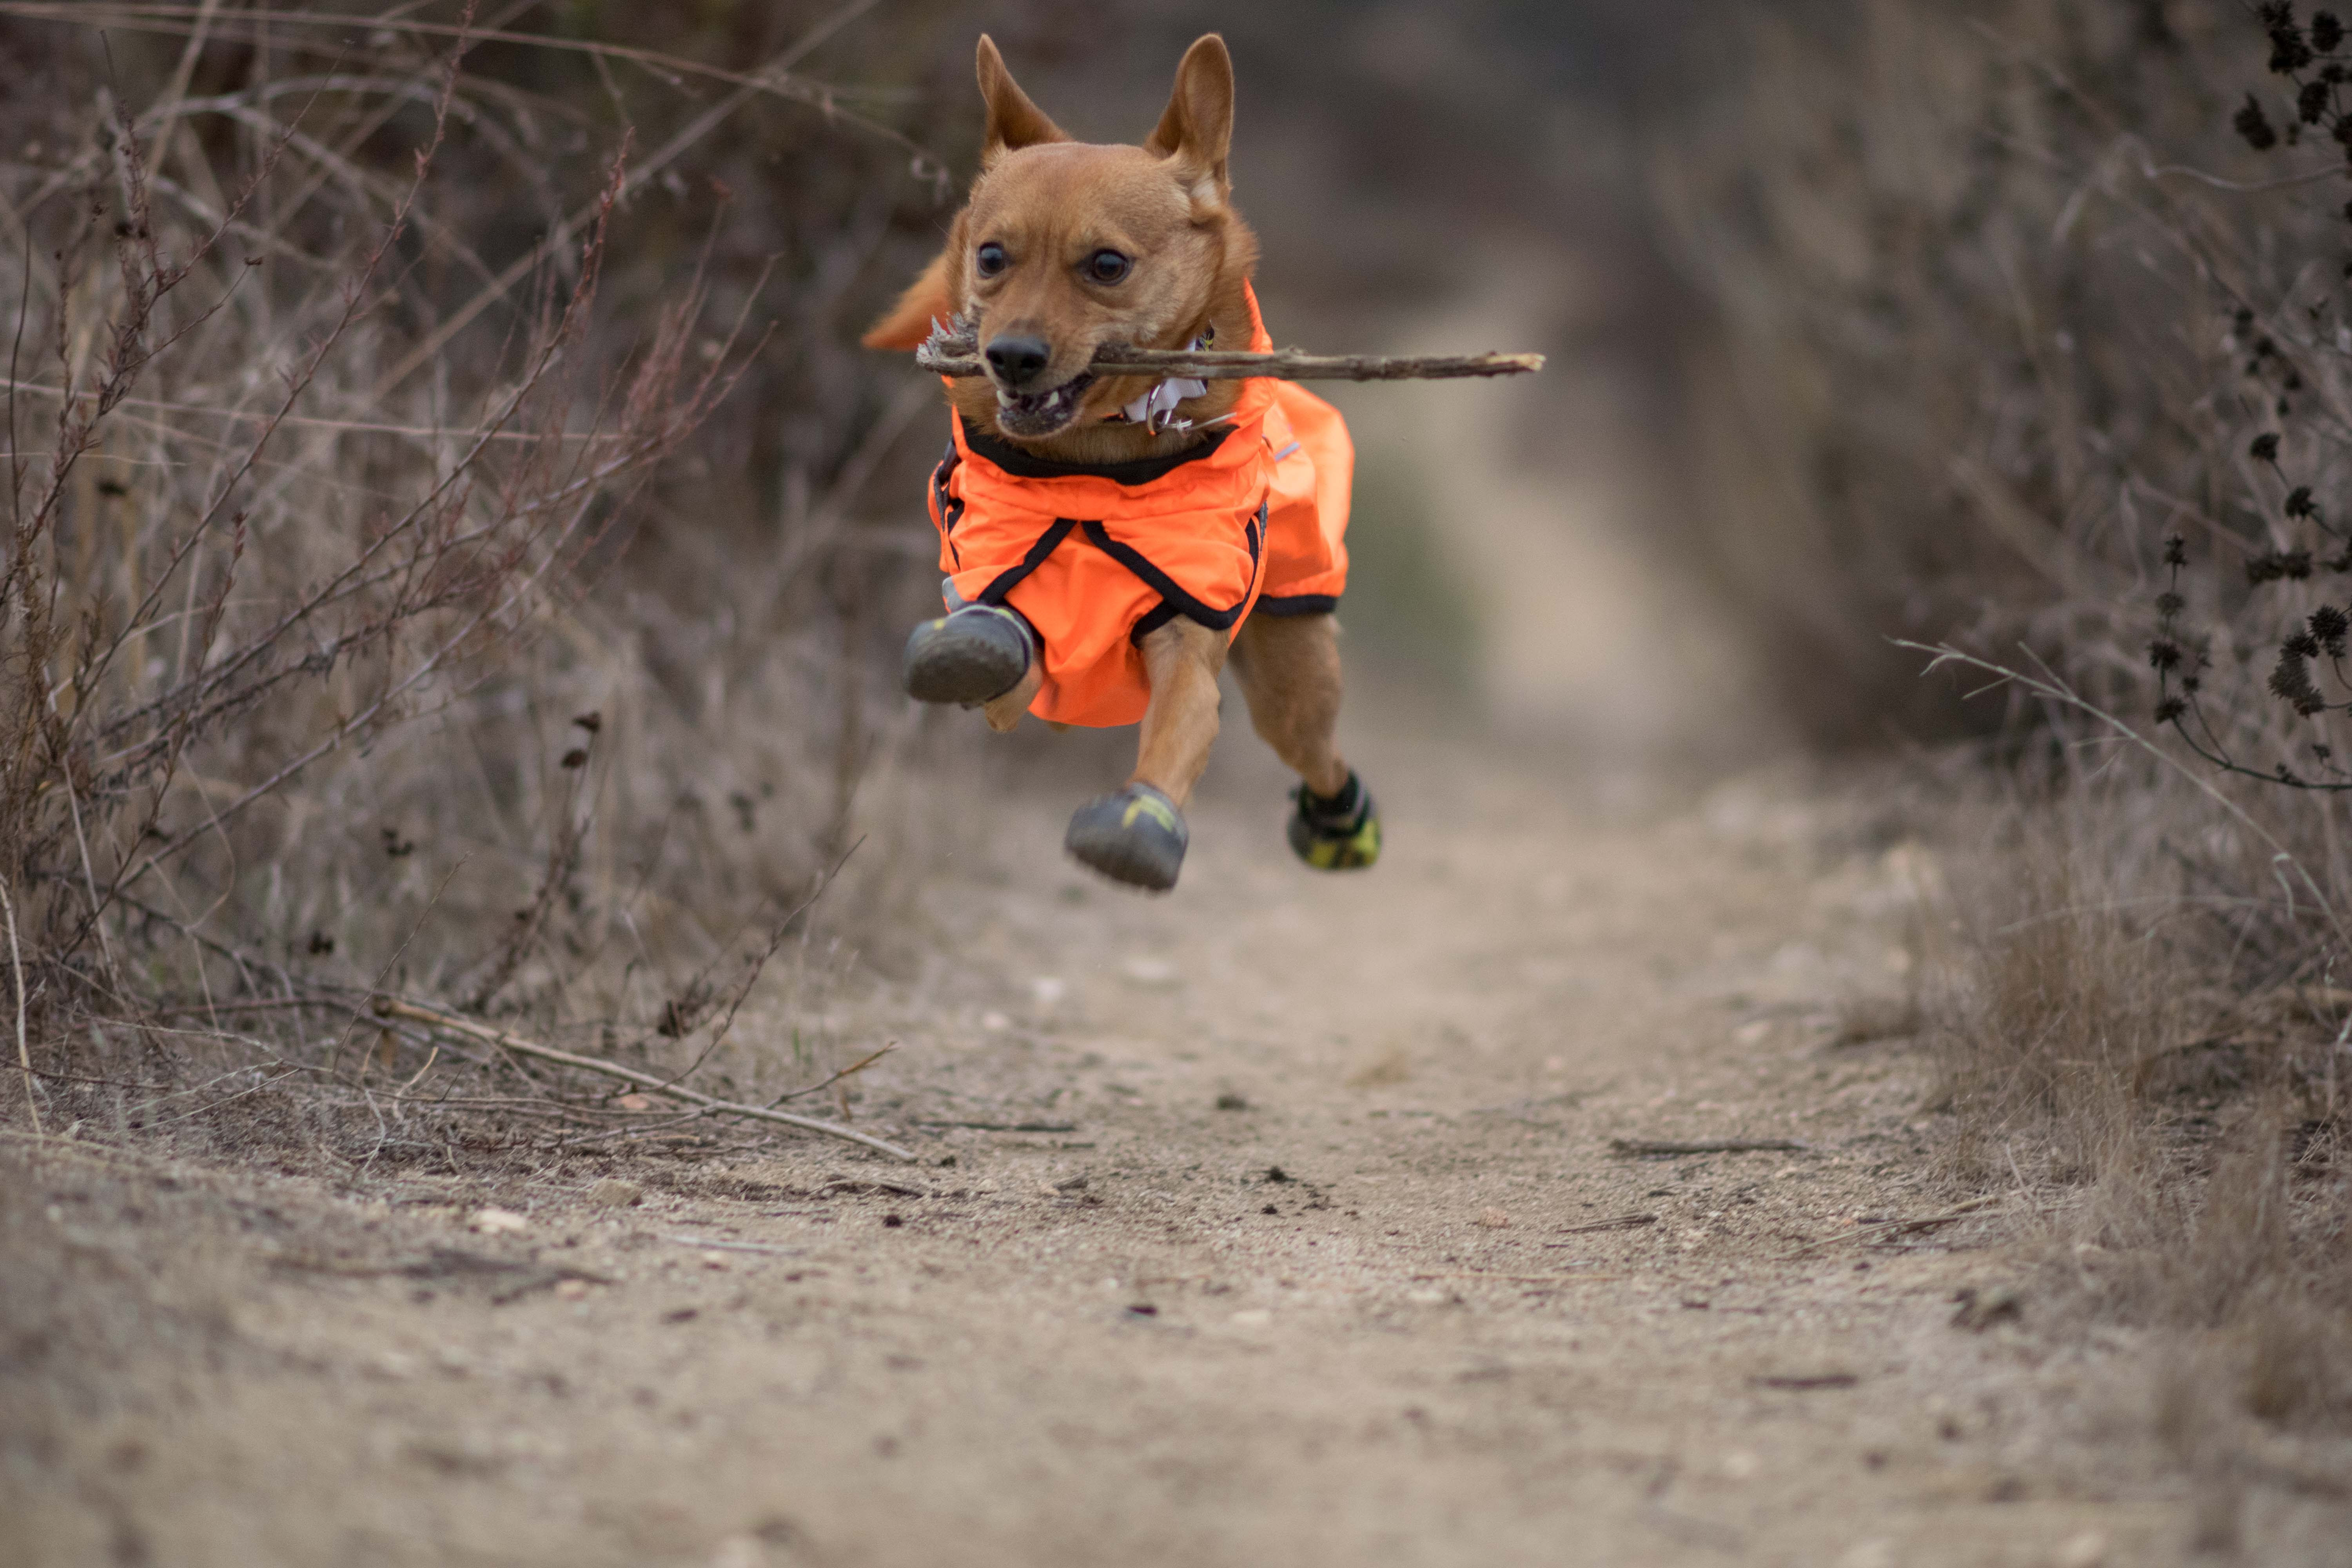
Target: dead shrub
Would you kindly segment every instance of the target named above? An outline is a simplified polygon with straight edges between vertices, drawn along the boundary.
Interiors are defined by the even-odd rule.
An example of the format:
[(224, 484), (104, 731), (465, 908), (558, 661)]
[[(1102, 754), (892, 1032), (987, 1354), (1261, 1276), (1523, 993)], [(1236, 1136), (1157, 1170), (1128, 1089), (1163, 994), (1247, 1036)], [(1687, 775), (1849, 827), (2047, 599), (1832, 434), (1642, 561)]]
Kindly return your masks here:
[(831, 887), (835, 931), (883, 931), (925, 841), (897, 781), (926, 737), (869, 666), (932, 584), (905, 514), (911, 422), (933, 396), (841, 331), (890, 289), (883, 255), (919, 246), (943, 176), (919, 142), (927, 101), (829, 86), (801, 68), (820, 42), (883, 69), (936, 75), (923, 12), (859, 33), (860, 5), (783, 5), (716, 20), (662, 5), (615, 10), (612, 38), (494, 26), (455, 2), (284, 14), (247, 5), (14, 7), (0, 22), (0, 301), (7, 306), (8, 500), (0, 568), (0, 879), (16, 952), (0, 1018), (25, 1030), (9, 1091), (29, 1113), (128, 1132), (220, 1125), (231, 1134), (368, 1158), (444, 1158), (435, 1117), (495, 1105), (476, 1146), (526, 1147), (536, 1125), (592, 1145), (636, 1125), (606, 1101), (573, 1115), (575, 1083), (366, 1013), (379, 991), (492, 1013), (574, 1047), (709, 1075), (720, 1091), (781, 1093), (839, 1066), (825, 1026), (745, 1039), (737, 1013), (838, 984), (856, 946), (815, 938), (808, 901), (877, 819), (894, 827)]
[(1959, 1113), (1969, 1148), (1964, 1158), (1982, 1178), (1997, 1181), (2019, 1173), (2020, 1150), (2053, 1180), (2081, 1181), (2123, 1157), (2150, 1065), (2169, 1051), (2183, 1027), (2183, 1000), (2166, 981), (2168, 954), (2162, 929), (2131, 920), (2106, 889), (2100, 868), (2073, 848), (2060, 826), (2037, 816), (2021, 828), (2032, 843), (2012, 847), (1997, 862), (2006, 873), (1996, 886), (1966, 886), (1954, 890), (1977, 923), (1962, 980), (1939, 998), (1939, 1101)]
[[(1750, 17), (1747, 79), (1655, 139), (1653, 163), (1667, 219), (1726, 329), (1699, 393), (1720, 550), (1784, 628), (1779, 646), (1829, 647), (1847, 731), (1892, 720), (1916, 731), (1974, 727), (1993, 818), (1951, 891), (1958, 925), (1929, 1012), (1961, 1176), (2022, 1188), (2047, 1208), (2041, 1321), (2056, 1334), (2116, 1320), (2157, 1330), (2170, 1386), (2157, 1422), (2221, 1489), (2213, 1540), (2240, 1538), (2237, 1501), (2269, 1432), (2338, 1432), (2346, 1422), (2343, 1252), (2352, 1182), (2297, 1150), (2334, 1146), (2351, 1026), (2352, 878), (2341, 766), (2347, 549), (2341, 410), (2352, 384), (2352, 277), (2344, 261), (2351, 56), (2341, 18), (2303, 6), (2196, 1), (1951, 7), (1878, 0), (1843, 6), (1838, 28), (1773, 12)], [(1938, 679), (1902, 689), (1932, 658)]]

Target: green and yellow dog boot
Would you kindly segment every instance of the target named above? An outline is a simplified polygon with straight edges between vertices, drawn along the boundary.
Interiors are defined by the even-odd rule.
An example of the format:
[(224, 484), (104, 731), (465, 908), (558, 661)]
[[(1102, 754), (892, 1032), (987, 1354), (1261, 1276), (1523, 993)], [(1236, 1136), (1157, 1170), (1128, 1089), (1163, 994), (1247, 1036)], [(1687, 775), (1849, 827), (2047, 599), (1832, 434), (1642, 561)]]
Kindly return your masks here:
[(1381, 847), (1381, 829), (1375, 802), (1352, 770), (1340, 792), (1328, 798), (1313, 794), (1303, 784), (1292, 792), (1297, 805), (1287, 825), (1288, 843), (1307, 866), (1326, 871), (1370, 868), (1378, 860)]
[(1175, 886), (1189, 841), (1189, 832), (1181, 814), (1166, 794), (1139, 782), (1085, 805), (1071, 817), (1065, 846), (1075, 858), (1116, 881), (1154, 891), (1167, 891)]
[(920, 624), (910, 634), (904, 656), (902, 680), (908, 694), (924, 702), (980, 705), (1011, 690), (1026, 675), (1034, 652), (1029, 628), (1017, 615), (993, 605), (964, 605), (945, 616)]

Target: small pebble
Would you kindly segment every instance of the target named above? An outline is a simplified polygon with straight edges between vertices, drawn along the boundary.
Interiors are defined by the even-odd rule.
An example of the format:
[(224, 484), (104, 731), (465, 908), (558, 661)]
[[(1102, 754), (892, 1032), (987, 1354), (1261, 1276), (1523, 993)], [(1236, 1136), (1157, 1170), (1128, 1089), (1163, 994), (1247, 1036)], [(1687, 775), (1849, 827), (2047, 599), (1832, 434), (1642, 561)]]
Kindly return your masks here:
[(1130, 984), (1145, 989), (1169, 989), (1180, 984), (1180, 976), (1174, 965), (1164, 959), (1148, 956), (1134, 956), (1125, 961), (1120, 967), (1121, 973)]
[(2062, 1546), (2053, 1561), (2056, 1568), (2099, 1568), (2108, 1560), (2109, 1543), (2106, 1535), (2092, 1529), (2074, 1536)]
[(614, 1177), (605, 1177), (595, 1181), (587, 1188), (585, 1195), (589, 1203), (602, 1207), (619, 1208), (639, 1205), (644, 1199), (644, 1190), (638, 1184)]

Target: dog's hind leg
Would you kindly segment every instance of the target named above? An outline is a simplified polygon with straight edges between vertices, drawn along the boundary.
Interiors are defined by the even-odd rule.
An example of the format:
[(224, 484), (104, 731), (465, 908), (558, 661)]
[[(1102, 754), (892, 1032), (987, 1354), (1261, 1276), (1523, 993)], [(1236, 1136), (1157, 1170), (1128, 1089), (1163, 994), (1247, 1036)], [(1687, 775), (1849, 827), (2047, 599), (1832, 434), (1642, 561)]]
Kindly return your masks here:
[(1343, 691), (1335, 618), (1327, 613), (1296, 616), (1255, 616), (1244, 624), (1233, 649), (1235, 669), (1256, 731), (1302, 780), (1287, 830), (1288, 841), (1300, 858), (1320, 870), (1366, 868), (1377, 860), (1381, 848), (1381, 821), (1370, 794), (1337, 749), (1336, 729)]
[(1313, 792), (1328, 796), (1341, 792), (1349, 770), (1336, 747), (1336, 731), (1342, 696), (1342, 676), (1334, 617), (1328, 614), (1291, 616), (1254, 616), (1244, 623), (1234, 649), (1234, 668), (1256, 732)]
[(1174, 887), (1190, 836), (1181, 812), (1202, 771), (1219, 730), (1218, 678), (1227, 648), (1224, 635), (1180, 616), (1149, 634), (1139, 643), (1151, 694), (1142, 723), (1138, 764), (1125, 788), (1082, 806), (1071, 821), (1065, 845), (1076, 858), (1114, 879), (1157, 891)]

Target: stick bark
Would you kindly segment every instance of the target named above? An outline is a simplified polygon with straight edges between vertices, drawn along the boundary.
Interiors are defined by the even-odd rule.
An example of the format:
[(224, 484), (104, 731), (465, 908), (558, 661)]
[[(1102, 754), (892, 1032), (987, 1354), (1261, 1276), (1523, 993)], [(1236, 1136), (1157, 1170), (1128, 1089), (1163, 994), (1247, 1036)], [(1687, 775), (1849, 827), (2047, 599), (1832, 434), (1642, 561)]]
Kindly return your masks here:
[[(1205, 380), (1246, 379), (1381, 381), (1488, 377), (1532, 374), (1542, 370), (1546, 356), (1535, 353), (1492, 353), (1437, 356), (1317, 355), (1288, 350), (1263, 353), (1217, 351), (1173, 351), (1108, 348), (1098, 351), (1088, 369), (1096, 376), (1140, 375), (1162, 379), (1180, 376)], [(917, 367), (949, 377), (971, 378), (985, 374), (971, 337), (953, 339), (934, 338), (917, 350)]]

